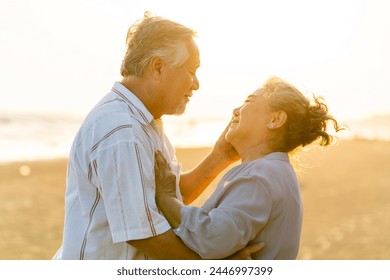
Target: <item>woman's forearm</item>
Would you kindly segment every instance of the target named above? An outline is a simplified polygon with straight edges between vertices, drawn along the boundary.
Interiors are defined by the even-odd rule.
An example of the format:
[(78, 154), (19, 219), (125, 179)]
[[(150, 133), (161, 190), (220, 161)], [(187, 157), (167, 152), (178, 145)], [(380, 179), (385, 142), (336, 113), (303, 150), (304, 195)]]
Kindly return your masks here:
[(176, 197), (168, 196), (164, 196), (156, 199), (157, 203), (157, 205), (171, 226), (174, 229), (179, 227), (181, 223), (181, 216), (180, 212), (182, 207), (184, 206), (182, 202), (177, 199)]

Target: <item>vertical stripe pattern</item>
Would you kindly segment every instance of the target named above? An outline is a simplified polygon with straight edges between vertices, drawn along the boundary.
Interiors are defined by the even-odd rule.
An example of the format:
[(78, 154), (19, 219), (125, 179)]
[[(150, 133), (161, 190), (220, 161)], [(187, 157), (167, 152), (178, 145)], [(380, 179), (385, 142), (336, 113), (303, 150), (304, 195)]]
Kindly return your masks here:
[(80, 251), (80, 260), (83, 260), (84, 258), (85, 250), (88, 238), (89, 229), (90, 229), (93, 218), (94, 213), (98, 204), (100, 200), (100, 194), (98, 190), (99, 189), (96, 189), (95, 198), (95, 200), (90, 210), (89, 215), (89, 222), (85, 232), (84, 237)]
[(148, 220), (151, 231), (154, 237), (155, 236), (157, 235), (153, 222), (150, 211), (149, 206), (147, 200), (147, 196), (146, 187), (148, 186), (145, 186), (144, 179), (143, 169), (138, 147), (136, 143), (135, 142), (135, 147), (136, 151), (137, 159), (139, 167), (140, 176), (141, 180), (143, 193), (144, 199), (144, 205)]
[(137, 97), (117, 81), (112, 91), (105, 96), (87, 116), (74, 141), (69, 158), (66, 196), (65, 201), (66, 207), (63, 242), (62, 246), (54, 258), (63, 259), (149, 259), (144, 253), (129, 245), (126, 241), (153, 237), (170, 229), (170, 225), (157, 209), (154, 200), (154, 181), (153, 166), (149, 166), (149, 157), (153, 155), (154, 149), (159, 148), (170, 158), (174, 158), (174, 149), (164, 135), (162, 130), (158, 129), (152, 115)]

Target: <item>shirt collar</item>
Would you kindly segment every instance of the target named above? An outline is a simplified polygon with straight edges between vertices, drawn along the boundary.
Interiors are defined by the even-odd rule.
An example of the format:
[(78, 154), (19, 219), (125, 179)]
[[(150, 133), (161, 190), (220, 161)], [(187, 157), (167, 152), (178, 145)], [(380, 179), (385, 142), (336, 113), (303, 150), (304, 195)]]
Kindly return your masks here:
[(147, 109), (140, 99), (119, 82), (115, 82), (113, 86), (112, 91), (127, 103), (130, 107), (138, 121), (143, 124), (146, 125), (150, 124), (153, 120), (153, 116)]
[(265, 156), (265, 158), (272, 160), (280, 160), (289, 162), (289, 157), (287, 153), (281, 152), (275, 152), (271, 153)]

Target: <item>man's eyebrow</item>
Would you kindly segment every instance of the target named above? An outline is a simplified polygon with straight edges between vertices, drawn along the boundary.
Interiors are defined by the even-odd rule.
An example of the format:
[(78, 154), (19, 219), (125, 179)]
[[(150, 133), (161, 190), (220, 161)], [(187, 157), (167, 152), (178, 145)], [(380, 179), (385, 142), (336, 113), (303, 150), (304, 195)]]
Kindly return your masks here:
[(251, 95), (247, 96), (246, 100), (248, 100), (252, 98), (255, 98), (255, 95), (253, 94), (249, 94)]

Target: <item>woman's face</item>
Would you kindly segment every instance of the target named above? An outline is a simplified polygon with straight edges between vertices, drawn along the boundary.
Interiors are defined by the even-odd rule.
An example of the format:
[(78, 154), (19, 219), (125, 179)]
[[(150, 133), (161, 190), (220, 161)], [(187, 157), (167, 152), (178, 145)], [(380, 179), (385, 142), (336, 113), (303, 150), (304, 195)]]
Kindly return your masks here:
[(248, 97), (242, 106), (233, 110), (233, 119), (225, 138), (229, 142), (234, 146), (238, 143), (241, 145), (261, 144), (261, 142), (266, 140), (269, 132), (267, 128), (272, 119), (272, 111), (268, 104), (267, 100), (262, 89), (258, 89)]

